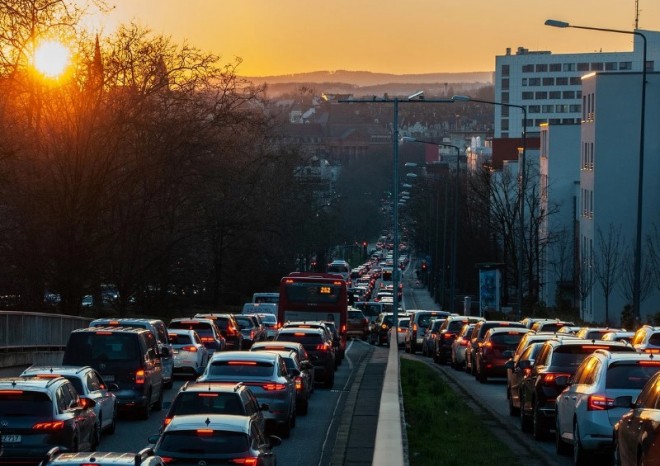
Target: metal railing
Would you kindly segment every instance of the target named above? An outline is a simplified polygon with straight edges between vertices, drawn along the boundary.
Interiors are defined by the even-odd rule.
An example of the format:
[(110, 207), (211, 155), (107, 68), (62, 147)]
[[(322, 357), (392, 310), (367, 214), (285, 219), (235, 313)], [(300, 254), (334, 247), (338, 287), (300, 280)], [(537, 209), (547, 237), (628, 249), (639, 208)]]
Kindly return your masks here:
[(65, 347), (71, 330), (88, 326), (92, 319), (84, 317), (44, 313), (39, 313), (8, 311), (0, 311), (0, 352), (18, 352), (48, 350), (60, 350)]

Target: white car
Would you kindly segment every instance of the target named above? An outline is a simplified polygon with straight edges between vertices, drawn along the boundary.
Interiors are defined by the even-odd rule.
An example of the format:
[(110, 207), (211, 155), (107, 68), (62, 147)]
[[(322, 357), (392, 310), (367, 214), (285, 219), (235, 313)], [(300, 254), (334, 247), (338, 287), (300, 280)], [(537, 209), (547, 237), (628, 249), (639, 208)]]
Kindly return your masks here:
[(397, 320), (398, 324), (397, 325), (397, 343), (398, 347), (403, 347), (405, 342), (405, 336), (408, 330), (410, 319), (409, 317), (399, 317)]
[(635, 400), (648, 380), (660, 369), (660, 359), (644, 353), (620, 353), (599, 349), (585, 358), (572, 377), (563, 376), (555, 380), (556, 384), (569, 383), (568, 387), (556, 398), (556, 449), (558, 453), (568, 453), (573, 445), (573, 458), (576, 465), (591, 464), (593, 453), (613, 446), (613, 427), (629, 409), (615, 405), (616, 397), (629, 396)]
[(173, 371), (176, 373), (185, 373), (193, 375), (201, 375), (206, 367), (209, 359), (208, 349), (205, 347), (196, 331), (183, 329), (168, 329), (168, 338), (173, 348), (174, 362), (174, 367)]
[(21, 376), (26, 377), (51, 378), (63, 377), (69, 380), (76, 389), (79, 395), (94, 400), (95, 402), (94, 410), (102, 430), (109, 434), (115, 433), (118, 410), (116, 397), (114, 392), (119, 390), (119, 386), (113, 383), (108, 385), (104, 383), (101, 376), (96, 370), (89, 366), (39, 366), (33, 365), (24, 370)]

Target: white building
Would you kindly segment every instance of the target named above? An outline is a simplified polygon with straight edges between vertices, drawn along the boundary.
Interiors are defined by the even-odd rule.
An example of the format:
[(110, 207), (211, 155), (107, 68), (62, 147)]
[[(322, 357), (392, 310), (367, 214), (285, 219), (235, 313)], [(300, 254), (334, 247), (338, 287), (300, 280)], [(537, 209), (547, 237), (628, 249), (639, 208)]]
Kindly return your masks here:
[[(580, 123), (582, 114), (581, 77), (592, 72), (609, 71), (642, 71), (642, 40), (637, 36), (630, 36), (634, 39), (633, 51), (623, 52), (554, 54), (549, 51), (531, 51), (520, 46), (514, 55), (508, 48), (506, 54), (496, 57), (495, 85), (495, 101), (524, 106), (527, 112), (527, 130), (529, 135), (540, 132), (540, 124), (547, 123), (552, 125)], [(495, 105), (495, 137), (521, 137), (523, 122), (522, 112), (518, 109)], [(653, 71), (655, 62), (660, 61), (660, 32), (639, 30), (647, 39), (647, 70)], [(576, 34), (576, 43), (579, 39), (578, 32), (566, 30), (566, 34)], [(602, 32), (593, 32), (593, 34), (605, 34)]]
[[(622, 252), (629, 265), (621, 267), (623, 273), (610, 296), (608, 319), (618, 323), (623, 305), (631, 303), (629, 282), (631, 278), (637, 222), (641, 104), (641, 73), (597, 73), (582, 78), (583, 102), (580, 151), (580, 180), (579, 223), (580, 262), (588, 273), (594, 274), (598, 261), (603, 259), (602, 248), (611, 226), (618, 232)], [(652, 236), (654, 229), (660, 227), (660, 160), (658, 152), (660, 138), (660, 73), (647, 73), (643, 174), (642, 253), (642, 298), (640, 313), (643, 322), (660, 310), (660, 283), (651, 262), (652, 255), (646, 238), (655, 238), (654, 248), (660, 248), (658, 235)], [(594, 281), (591, 291), (581, 306), (581, 315), (586, 321), (605, 322), (605, 297), (598, 280)]]

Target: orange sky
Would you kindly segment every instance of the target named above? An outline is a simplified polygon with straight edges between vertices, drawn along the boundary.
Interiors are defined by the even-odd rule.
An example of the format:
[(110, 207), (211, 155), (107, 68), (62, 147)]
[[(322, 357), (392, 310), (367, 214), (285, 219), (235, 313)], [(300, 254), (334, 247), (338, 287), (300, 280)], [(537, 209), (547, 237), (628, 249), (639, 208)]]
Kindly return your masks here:
[[(634, 28), (635, 0), (555, 0), (542, 2), (526, 0), (296, 0), (114, 0), (115, 10), (101, 19), (94, 19), (95, 28), (109, 34), (119, 22), (134, 21), (171, 37), (177, 44), (185, 40), (203, 50), (221, 55), (226, 62), (238, 57), (244, 59), (238, 73), (247, 77), (324, 70), (355, 70), (401, 74), (436, 72), (492, 71), (496, 55), (503, 55), (508, 46), (514, 50), (519, 46), (534, 50), (550, 50), (554, 53), (632, 50), (632, 35), (551, 28), (543, 25), (546, 18), (560, 19), (578, 25), (630, 30)], [(660, 30), (660, 0), (639, 0), (640, 8), (639, 25), (641, 29)]]

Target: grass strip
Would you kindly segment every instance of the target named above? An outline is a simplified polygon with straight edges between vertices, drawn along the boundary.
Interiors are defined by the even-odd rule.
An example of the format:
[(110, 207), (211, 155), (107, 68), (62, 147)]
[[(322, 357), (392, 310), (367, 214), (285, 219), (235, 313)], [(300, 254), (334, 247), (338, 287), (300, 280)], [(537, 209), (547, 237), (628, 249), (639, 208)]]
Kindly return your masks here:
[(439, 375), (424, 363), (402, 358), (400, 364), (400, 378), (402, 387), (408, 443), (409, 466), (430, 466), (434, 465), (451, 466), (481, 466), (522, 466), (508, 446), (497, 439), (484, 422), (489, 420), (488, 414), (473, 411), (463, 400), (460, 395), (454, 392)]

